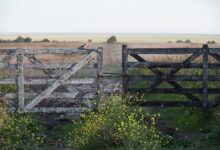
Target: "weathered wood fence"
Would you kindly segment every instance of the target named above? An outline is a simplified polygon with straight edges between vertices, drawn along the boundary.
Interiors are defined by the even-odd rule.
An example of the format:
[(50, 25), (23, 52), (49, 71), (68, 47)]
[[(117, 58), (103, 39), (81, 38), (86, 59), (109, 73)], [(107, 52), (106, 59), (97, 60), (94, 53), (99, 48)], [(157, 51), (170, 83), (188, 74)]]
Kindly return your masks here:
[[(16, 92), (12, 93), (1, 93), (1, 98), (5, 100), (13, 99), (17, 101), (17, 105), (15, 104), (14, 106), (9, 104), (12, 111), (17, 109), (19, 113), (28, 112), (45, 112), (49, 113), (56, 112), (54, 113), (69, 112), (80, 112), (90, 110), (95, 106), (91, 103), (90, 99), (94, 99), (102, 90), (102, 65), (103, 61), (102, 54), (102, 47), (95, 49), (20, 49), (22, 48), (14, 49), (0, 49), (0, 55), (2, 59), (0, 63), (0, 70), (4, 69), (7, 70), (13, 70), (15, 73), (14, 77), (11, 72), (7, 77), (1, 77), (0, 82), (1, 85), (16, 85)], [(78, 55), (82, 56), (81, 60), (78, 60), (77, 63), (45, 63), (38, 59), (38, 55), (62, 55), (63, 59), (66, 56), (74, 56)], [(71, 106), (63, 106), (62, 102), (59, 106), (54, 107), (53, 102), (51, 106), (45, 107), (42, 103), (47, 99), (55, 101), (59, 99), (63, 100), (70, 99), (72, 103), (77, 103), (78, 105), (75, 104)], [(94, 73), (96, 77), (84, 77), (79, 75), (76, 77), (73, 76), (85, 67), (93, 68)], [(29, 69), (42, 70), (46, 77), (38, 76), (40, 77), (28, 77), (28, 74), (24, 72)], [(60, 75), (56, 75), (57, 70), (62, 70), (66, 71)], [(77, 59), (77, 57), (73, 57), (72, 59)], [(31, 87), (33, 89), (30, 91)], [(87, 86), (91, 85), (92, 87)]]
[[(97, 98), (104, 92), (110, 92), (103, 89), (103, 81), (103, 73), (102, 69), (103, 59), (103, 52), (102, 48), (92, 49), (19, 49), (0, 49), (0, 60), (0, 85), (15, 85), (17, 89), (13, 92), (8, 92), (0, 93), (1, 99), (8, 100), (14, 100), (16, 104), (9, 104), (11, 110), (21, 112), (19, 113), (30, 112), (60, 113), (65, 112), (82, 112), (90, 110), (96, 107), (91, 100)], [(139, 96), (143, 94), (157, 93), (162, 94), (181, 94), (188, 98), (188, 101), (166, 100), (156, 100), (150, 99), (138, 101), (135, 105), (146, 106), (189, 106), (200, 107), (206, 110), (220, 104), (220, 86), (209, 87), (209, 82), (220, 82), (220, 75), (215, 75), (208, 73), (212, 70), (220, 70), (220, 48), (209, 48), (206, 44), (201, 48), (128, 48), (125, 44), (122, 47), (122, 92), (125, 94), (134, 94)], [(47, 63), (38, 58), (39, 55), (49, 55), (66, 57), (72, 56), (75, 62), (69, 63)], [(183, 55), (185, 59), (181, 62), (169, 61), (163, 62), (151, 61), (146, 58), (152, 55)], [(151, 71), (153, 75), (147, 74), (131, 74), (129, 69), (147, 69)], [(201, 88), (184, 87), (178, 82), (190, 82), (193, 84), (196, 82), (201, 82)], [(194, 75), (182, 74), (185, 70), (178, 74), (183, 69), (200, 69), (201, 74)], [(46, 75), (33, 77), (28, 74), (27, 70), (40, 70)], [(83, 71), (84, 67), (86, 71), (93, 68), (94, 78), (78, 73)], [(147, 87), (132, 87), (131, 85), (136, 82), (144, 82), (146, 81), (150, 83)], [(163, 87), (158, 87), (164, 82), (168, 84), (173, 88)], [(7, 76), (3, 74), (11, 69), (14, 74), (10, 72)], [(60, 105), (53, 105), (61, 99)], [(56, 70), (61, 70), (62, 73), (57, 74)], [(129, 57), (137, 61), (130, 61)], [(70, 99), (70, 103), (64, 104)], [(200, 57), (200, 61), (195, 60)], [(74, 57), (78, 55), (83, 57)], [(215, 94), (214, 99), (212, 94)], [(216, 61), (209, 61), (211, 59)], [(52, 103), (48, 102), (49, 99)]]
[[(164, 100), (157, 101), (150, 99), (145, 100), (137, 102), (137, 105), (144, 106), (159, 106), (163, 107), (168, 106), (190, 106), (201, 107), (205, 110), (211, 107), (217, 106), (220, 102), (220, 95), (215, 96), (212, 100), (209, 99), (209, 95), (214, 94), (220, 94), (220, 87), (210, 88), (208, 86), (210, 81), (220, 81), (220, 75), (209, 75), (209, 70), (212, 69), (216, 70), (220, 69), (220, 48), (209, 48), (206, 44), (201, 48), (128, 48), (125, 44), (122, 47), (122, 59), (123, 81), (123, 93), (128, 94), (137, 94), (162, 93), (167, 93), (182, 94), (188, 98), (188, 101), (179, 101), (175, 100), (163, 101)], [(181, 54), (188, 56), (184, 61), (180, 62), (161, 62), (149, 61), (143, 57), (145, 56), (156, 55), (177, 55)], [(182, 68), (201, 68), (201, 75), (176, 75)], [(130, 74), (128, 70), (132, 68), (140, 68), (148, 69), (154, 74), (152, 75)], [(186, 88), (181, 85), (177, 81), (185, 82), (187, 81), (192, 83), (196, 81), (202, 81), (202, 88)], [(144, 81), (150, 82), (150, 85), (146, 87), (132, 88), (130, 83), (138, 82), (136, 81), (146, 82)], [(163, 82), (165, 82), (174, 88), (162, 88), (158, 86)], [(216, 61), (213, 63), (209, 63), (209, 56), (213, 57)], [(201, 56), (201, 62), (192, 62)], [(131, 57), (138, 61), (128, 61), (128, 57)], [(163, 72), (158, 68), (166, 68), (167, 72)], [(196, 95), (200, 94), (201, 98)]]

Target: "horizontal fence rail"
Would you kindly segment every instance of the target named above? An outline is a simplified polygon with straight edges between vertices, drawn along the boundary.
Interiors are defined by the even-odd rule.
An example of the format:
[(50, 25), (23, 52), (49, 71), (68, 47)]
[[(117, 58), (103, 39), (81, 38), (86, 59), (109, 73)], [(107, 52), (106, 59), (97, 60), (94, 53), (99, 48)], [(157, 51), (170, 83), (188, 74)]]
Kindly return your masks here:
[[(127, 45), (122, 45), (122, 63), (123, 79), (122, 90), (124, 94), (134, 94), (138, 96), (144, 95), (152, 93), (163, 94), (181, 94), (188, 98), (188, 100), (180, 101), (172, 100), (168, 101), (164, 100), (154, 100), (147, 98), (133, 103), (133, 105), (146, 106), (159, 106), (163, 107), (180, 106), (187, 106), (200, 107), (206, 110), (212, 107), (217, 106), (220, 102), (220, 95), (209, 101), (209, 94), (220, 94), (220, 87), (212, 88), (208, 86), (210, 82), (220, 82), (220, 75), (209, 75), (209, 69), (220, 69), (220, 48), (209, 48), (206, 44), (201, 48), (128, 48)], [(154, 55), (168, 56), (169, 55), (180, 55), (184, 56), (183, 62), (177, 62), (169, 60), (165, 62), (156, 60), (156, 61), (148, 60), (149, 56)], [(176, 74), (183, 69), (200, 69), (201, 75), (196, 75)], [(189, 82), (192, 84), (195, 82), (201, 82), (201, 88), (190, 88), (184, 87), (180, 84), (185, 82)], [(152, 73), (146, 75), (135, 73), (129, 72), (130, 69), (146, 69)], [(133, 87), (131, 86), (140, 83), (148, 83), (147, 85), (143, 85), (140, 87)], [(164, 81), (171, 87), (159, 87)], [(210, 64), (209, 58), (210, 57), (216, 61), (211, 63)], [(130, 61), (129, 59), (131, 57), (137, 61)], [(200, 61), (195, 61), (195, 60), (200, 57)], [(197, 94), (201, 95), (201, 98), (196, 95)]]
[(135, 48), (131, 49), (129, 48), (127, 50), (129, 55), (130, 54), (189, 54), (196, 53), (202, 50), (199, 48)]
[[(173, 76), (165, 80), (170, 81), (201, 81), (203, 80), (202, 76), (196, 75), (173, 75)], [(153, 81), (158, 80), (160, 77), (155, 76), (151, 75), (129, 75), (128, 78), (129, 82), (133, 82), (142, 80)], [(220, 76), (210, 75), (209, 77), (208, 75), (208, 80), (211, 81), (220, 81)], [(165, 75), (164, 77), (162, 76), (161, 78), (165, 78)]]
[[(34, 64), (25, 64), (23, 65), (24, 69), (68, 69), (76, 65), (77, 63), (60, 64), (56, 63), (50, 64), (44, 64), (36, 63)], [(6, 67), (9, 69), (16, 69), (17, 67), (17, 65), (15, 64), (11, 64)], [(95, 64), (90, 64), (86, 67), (89, 68), (95, 68), (97, 67), (97, 63), (93, 63)], [(1, 69), (3, 69), (2, 67)]]
[[(29, 85), (37, 85), (48, 84), (53, 82), (57, 79), (46, 78), (48, 79), (42, 78), (38, 79), (34, 78), (27, 78), (25, 79), (24, 80), (24, 84)], [(67, 80), (63, 83), (60, 85), (75, 84), (91, 84), (95, 83), (96, 79), (97, 78), (72, 78), (74, 79), (69, 79)], [(17, 79), (12, 78), (10, 79), (0, 79), (0, 84), (15, 84), (17, 83)]]
[[(128, 62), (127, 66), (129, 67), (127, 68), (148, 68), (146, 67), (153, 68), (167, 68), (176, 67), (181, 65), (181, 63), (177, 63), (165, 62)], [(183, 68), (202, 68), (203, 66), (202, 64), (198, 63), (188, 63), (188, 64), (182, 67)], [(209, 63), (208, 66), (209, 68), (214, 69), (218, 69), (220, 68), (220, 64), (218, 63)]]

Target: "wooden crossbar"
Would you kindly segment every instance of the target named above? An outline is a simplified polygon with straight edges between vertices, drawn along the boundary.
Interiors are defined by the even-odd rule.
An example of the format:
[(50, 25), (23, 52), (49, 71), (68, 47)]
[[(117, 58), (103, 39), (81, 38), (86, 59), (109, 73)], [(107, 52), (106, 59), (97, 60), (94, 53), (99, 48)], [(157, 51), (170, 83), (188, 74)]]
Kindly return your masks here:
[[(207, 110), (211, 106), (215, 106), (220, 103), (220, 96), (216, 96), (210, 104), (208, 97), (208, 93), (217, 94), (220, 92), (220, 88), (208, 88), (208, 81), (220, 81), (220, 77), (216, 75), (208, 75), (208, 69), (220, 69), (220, 48), (209, 48), (206, 44), (201, 48), (129, 48), (125, 45), (122, 46), (122, 59), (123, 81), (123, 93), (137, 93), (141, 94), (152, 93), (169, 93), (182, 94), (186, 96), (191, 102), (159, 101), (145, 101), (140, 105), (153, 106), (161, 106), (159, 105), (168, 106), (198, 106), (203, 108), (203, 110)], [(170, 54), (172, 55), (177, 54), (185, 55), (192, 54), (182, 62), (154, 62), (146, 60), (146, 59), (140, 55), (153, 54), (165, 55)], [(177, 75), (175, 74), (184, 68), (197, 68), (202, 70), (202, 75)], [(129, 68), (146, 68), (152, 71), (154, 75), (149, 75), (129, 74), (128, 71)], [(183, 88), (177, 81), (191, 81), (195, 82), (199, 81), (203, 83), (201, 88)], [(128, 85), (138, 81), (148, 81), (149, 85), (147, 88), (130, 88)], [(174, 88), (157, 88), (163, 81), (167, 82), (167, 83)], [(209, 58), (208, 55), (209, 55), (216, 59), (219, 62), (211, 63), (208, 62)], [(200, 56), (202, 56), (202, 63), (194, 63), (193, 61)], [(166, 73), (162, 72), (157, 68), (164, 68), (171, 69)], [(129, 55), (139, 62), (129, 62), (128, 57)], [(194, 95), (195, 93), (203, 95), (201, 99)]]

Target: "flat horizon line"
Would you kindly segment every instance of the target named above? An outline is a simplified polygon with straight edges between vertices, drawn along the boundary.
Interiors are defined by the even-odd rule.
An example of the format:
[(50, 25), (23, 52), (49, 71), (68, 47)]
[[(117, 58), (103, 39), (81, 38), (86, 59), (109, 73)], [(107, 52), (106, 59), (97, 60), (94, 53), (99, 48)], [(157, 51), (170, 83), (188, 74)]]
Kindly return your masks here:
[(148, 35), (146, 34), (153, 35), (209, 35), (220, 36), (220, 33), (215, 34), (211, 33), (154, 33), (148, 32), (150, 33), (145, 32), (141, 33), (137, 32), (138, 33), (121, 32), (0, 32), (0, 35), (7, 35), (28, 34), (45, 35), (51, 34), (52, 35), (69, 35), (80, 34), (84, 35), (89, 34), (101, 34), (99, 35), (108, 34), (113, 34), (111, 35), (115, 34), (118, 35), (122, 34), (127, 35)]

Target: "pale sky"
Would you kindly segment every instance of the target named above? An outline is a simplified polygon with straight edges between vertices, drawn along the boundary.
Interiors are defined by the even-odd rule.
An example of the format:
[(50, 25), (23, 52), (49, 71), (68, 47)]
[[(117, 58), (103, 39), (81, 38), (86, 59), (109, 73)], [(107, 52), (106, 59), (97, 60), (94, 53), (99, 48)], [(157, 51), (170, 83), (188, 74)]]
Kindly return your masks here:
[(27, 33), (44, 32), (91, 33), (165, 33), (210, 34), (220, 34), (220, 0), (0, 0), (0, 33)]

